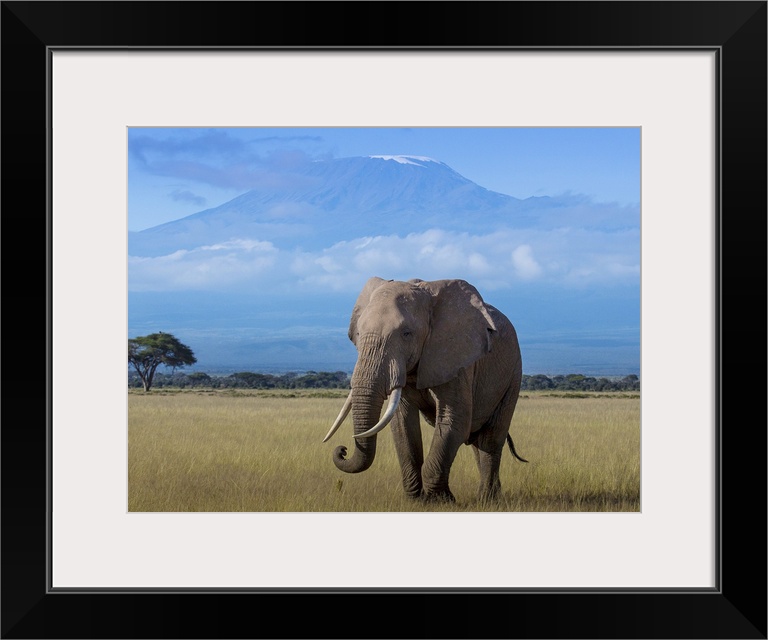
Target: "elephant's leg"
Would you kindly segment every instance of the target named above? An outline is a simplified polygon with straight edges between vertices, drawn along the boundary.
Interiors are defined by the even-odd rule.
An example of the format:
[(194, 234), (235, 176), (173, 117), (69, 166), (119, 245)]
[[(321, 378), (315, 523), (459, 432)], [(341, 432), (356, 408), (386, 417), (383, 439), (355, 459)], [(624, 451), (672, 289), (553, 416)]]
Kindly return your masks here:
[(476, 443), (472, 445), (480, 474), (480, 483), (478, 497), (480, 501), (485, 501), (495, 499), (500, 495), (501, 489), (499, 474), (500, 465), (503, 448), (503, 441), (502, 447), (497, 450), (489, 450), (480, 447), (488, 446), (484, 443), (480, 444)]
[(418, 408), (410, 401), (406, 392), (401, 400), (401, 405), (394, 417), (391, 425), (397, 456), (401, 467), (403, 487), (407, 496), (413, 498), (419, 498), (422, 492), (422, 467), (424, 460), (422, 438)]
[(431, 499), (455, 501), (455, 499), (449, 487), (449, 476), (451, 467), (459, 448), (469, 437), (471, 426), (472, 410), (470, 398), (471, 382), (468, 376), (460, 374), (459, 379), (443, 386), (455, 386), (449, 393), (440, 393), (440, 387), (435, 395), (437, 399), (434, 432), (430, 448), (423, 468), (424, 493), (426, 498)]
[(501, 459), (505, 444), (506, 438), (515, 409), (520, 388), (516, 385), (508, 390), (495, 412), (480, 432), (473, 446), (480, 475), (480, 481), (478, 497), (482, 501), (497, 498), (501, 492), (501, 486), (499, 474)]

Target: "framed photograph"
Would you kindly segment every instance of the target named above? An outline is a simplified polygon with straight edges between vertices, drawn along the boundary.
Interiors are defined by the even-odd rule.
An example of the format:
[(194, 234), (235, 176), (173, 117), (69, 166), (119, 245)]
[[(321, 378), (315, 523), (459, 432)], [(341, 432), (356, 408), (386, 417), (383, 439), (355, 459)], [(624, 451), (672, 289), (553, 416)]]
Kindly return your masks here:
[[(641, 127), (597, 126), (384, 127), (129, 127), (128, 132), (128, 332), (131, 346), (128, 391), (128, 511), (135, 514), (218, 512), (308, 513), (314, 523), (325, 513), (396, 513), (417, 523), (428, 513), (640, 512), (640, 345), (640, 199)], [(268, 67), (298, 64), (288, 75), (312, 65), (293, 52), (271, 58)], [(159, 364), (157, 344), (167, 344), (174, 359), (170, 367)], [(407, 436), (403, 425), (422, 414), (419, 437)], [(363, 65), (389, 65), (388, 57), (359, 55)], [(461, 390), (462, 369), (474, 377), (475, 392)], [(435, 65), (429, 58), (401, 54), (402, 63)], [(340, 59), (312, 52), (311, 57), (328, 69)], [(525, 64), (548, 65), (549, 53)], [(474, 454), (497, 462), (479, 466)], [(397, 406), (414, 407), (401, 420)], [(381, 428), (382, 435), (350, 437)], [(507, 64), (489, 55), (486, 66)], [(393, 407), (378, 425), (382, 407)], [(435, 429), (437, 414), (448, 416)], [(584, 193), (566, 191), (577, 183)], [(456, 406), (472, 408), (459, 416)]]
[[(766, 2), (343, 3), (345, 19), (370, 26), (352, 36), (330, 13), (343, 10), (334, 3), (151, 3), (3, 2), (2, 12), (5, 237), (37, 239), (41, 256), (7, 246), (5, 298), (45, 319), (45, 376), (38, 359), (14, 352), (25, 340), (10, 340), (11, 380), (39, 419), (7, 420), (3, 433), (3, 638), (309, 637), (766, 638), (765, 407), (749, 389), (765, 377), (751, 368), (765, 325), (764, 297), (743, 291), (765, 291), (766, 145)], [(184, 343), (196, 335), (197, 358), (207, 357), (204, 327), (217, 312), (233, 354), (247, 348), (235, 339), (247, 321), (235, 322), (238, 290), (265, 294), (261, 319), (302, 305), (289, 295), (326, 288), (327, 314), (348, 317), (362, 277), (408, 278), (403, 262), (437, 281), (450, 253), (490, 302), (495, 294), (512, 307), (516, 297), (497, 283), (496, 263), (517, 284), (518, 300), (560, 296), (544, 288), (542, 273), (559, 269), (576, 277), (595, 314), (610, 313), (588, 281), (632, 283), (621, 311), (637, 317), (637, 345), (614, 350), (606, 363), (635, 352), (640, 378), (636, 500), (613, 508), (566, 508), (568, 493), (545, 471), (536, 476), (562, 498), (559, 507), (482, 509), (306, 508), (303, 501), (250, 502), (235, 471), (229, 478), (236, 489), (205, 503), (215, 493), (185, 473), (185, 493), (167, 494), (159, 474), (187, 442), (202, 437), (193, 424), (170, 440), (160, 421), (138, 441), (137, 406), (126, 392), (126, 341), (171, 326)], [(514, 236), (484, 208), (471, 223), (387, 231), (386, 253), (371, 244), (385, 235), (340, 214), (321, 227), (306, 226), (308, 199), (284, 198), (259, 220), (260, 238), (216, 234), (246, 205), (220, 193), (241, 189), (248, 167), (238, 149), (259, 140), (274, 183), (287, 180), (277, 165), (310, 182), (302, 161), (347, 157), (349, 131), (393, 141), (406, 130), (417, 149), (365, 151), (366, 171), (453, 168), (424, 150), (493, 160), (499, 174), (520, 173), (519, 201), (536, 194), (532, 182), (570, 162), (567, 150), (578, 146), (584, 189), (609, 192), (623, 206), (601, 210), (560, 192), (545, 229)], [(356, 354), (334, 316), (328, 327), (307, 324), (304, 347), (320, 332), (335, 354)], [(193, 209), (203, 214), (215, 188), (224, 213), (208, 226), (173, 226)], [(261, 345), (259, 353), (287, 358), (292, 339), (264, 320), (272, 351)], [(330, 444), (316, 455), (329, 465), (328, 494), (343, 497), (353, 484), (332, 473)], [(29, 335), (29, 314), (6, 313), (6, 337)], [(484, 139), (531, 160), (504, 169)], [(591, 215), (589, 230), (569, 231), (567, 210)], [(547, 324), (543, 304), (538, 317), (520, 312), (528, 336)], [(394, 603), (415, 615), (370, 615), (369, 607)], [(31, 295), (26, 270), (39, 269), (46, 295)], [(163, 207), (133, 207), (152, 190), (166, 194)], [(137, 445), (158, 464), (137, 474)], [(523, 351), (544, 364), (548, 351), (521, 341)], [(724, 286), (727, 273), (741, 275), (739, 294)], [(565, 136), (547, 151), (543, 132)], [(226, 155), (226, 171), (204, 159)], [(616, 471), (631, 484), (632, 464)], [(317, 350), (318, 369), (333, 360)], [(203, 464), (192, 450), (184, 465)], [(196, 364), (180, 350), (179, 366)], [(139, 366), (136, 385), (149, 381)], [(757, 412), (757, 428), (743, 423)]]

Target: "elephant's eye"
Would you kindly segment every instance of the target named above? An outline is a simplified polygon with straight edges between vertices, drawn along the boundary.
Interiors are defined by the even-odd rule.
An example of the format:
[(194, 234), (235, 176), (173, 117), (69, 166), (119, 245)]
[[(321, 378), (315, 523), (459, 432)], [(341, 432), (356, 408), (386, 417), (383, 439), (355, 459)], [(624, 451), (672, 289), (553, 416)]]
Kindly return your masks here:
[(407, 338), (411, 337), (412, 333), (412, 332), (408, 330), (404, 330), (401, 335), (405, 338)]

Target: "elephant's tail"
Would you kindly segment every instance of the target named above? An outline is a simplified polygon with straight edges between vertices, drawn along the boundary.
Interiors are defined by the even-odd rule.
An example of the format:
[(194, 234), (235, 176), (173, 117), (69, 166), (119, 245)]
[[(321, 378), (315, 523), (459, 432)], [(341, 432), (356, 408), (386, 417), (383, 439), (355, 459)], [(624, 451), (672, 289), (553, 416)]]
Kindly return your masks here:
[(513, 441), (509, 433), (507, 433), (506, 439), (510, 450), (513, 456), (519, 460), (527, 463), (528, 461), (520, 456), (516, 451)]

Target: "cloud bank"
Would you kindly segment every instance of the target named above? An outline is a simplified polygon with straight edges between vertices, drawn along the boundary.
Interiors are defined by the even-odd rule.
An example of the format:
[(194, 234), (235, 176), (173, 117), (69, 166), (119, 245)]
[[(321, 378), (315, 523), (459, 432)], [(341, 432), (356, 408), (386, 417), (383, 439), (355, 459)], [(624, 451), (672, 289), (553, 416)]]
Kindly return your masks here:
[(374, 275), (390, 279), (425, 279), (464, 278), (487, 290), (504, 289), (520, 283), (541, 283), (572, 288), (637, 284), (640, 276), (639, 229), (604, 231), (562, 228), (557, 230), (505, 229), (486, 234), (474, 234), (435, 229), (404, 235), (372, 235), (336, 243), (322, 250), (280, 249), (270, 242), (254, 238), (233, 238), (229, 241), (151, 258), (129, 256), (129, 286), (132, 291), (221, 290), (271, 291), (284, 293), (326, 290), (336, 292), (356, 291), (367, 278)]

